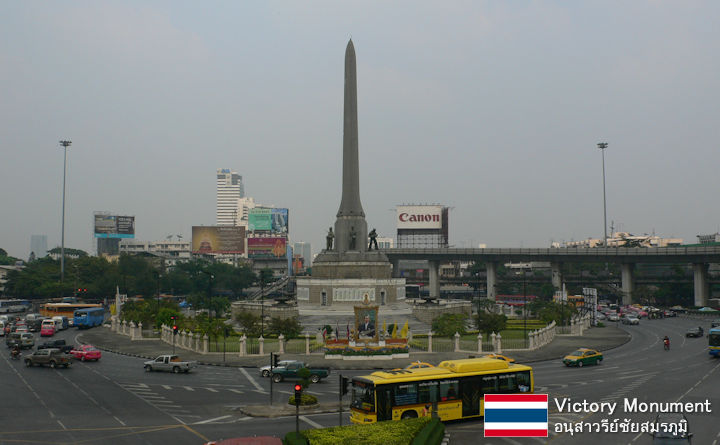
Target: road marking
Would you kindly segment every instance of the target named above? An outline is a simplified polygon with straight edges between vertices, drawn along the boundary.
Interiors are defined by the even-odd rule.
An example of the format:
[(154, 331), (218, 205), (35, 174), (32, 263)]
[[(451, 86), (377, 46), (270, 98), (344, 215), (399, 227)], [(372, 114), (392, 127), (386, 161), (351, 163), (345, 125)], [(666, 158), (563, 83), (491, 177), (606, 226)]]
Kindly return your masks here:
[(121, 425), (126, 426), (126, 424), (116, 416), (113, 416)]
[(311, 420), (304, 416), (299, 416), (299, 419), (302, 420), (312, 426), (313, 428), (320, 429), (324, 428), (324, 426), (317, 423)]
[(67, 430), (67, 428), (63, 425), (59, 419), (56, 419), (57, 423), (61, 426), (63, 430)]
[(169, 390), (173, 389), (172, 388), (171, 386), (167, 385), (161, 385), (164, 389)]
[(232, 415), (226, 415), (220, 417), (209, 419), (202, 421), (196, 422), (193, 424), (205, 424), (213, 422), (220, 420), (226, 419), (232, 417)]
[(244, 394), (244, 392), (243, 391), (232, 388), (229, 388), (228, 391), (234, 392), (238, 394)]
[(183, 388), (189, 391), (195, 391), (194, 389), (188, 386), (183, 386)]
[(250, 382), (256, 388), (260, 391), (265, 392), (264, 388), (249, 374), (245, 368), (239, 368), (239, 370)]
[(218, 391), (218, 390), (211, 388), (206, 388), (208, 387), (204, 388), (205, 389), (209, 391), (217, 393)]

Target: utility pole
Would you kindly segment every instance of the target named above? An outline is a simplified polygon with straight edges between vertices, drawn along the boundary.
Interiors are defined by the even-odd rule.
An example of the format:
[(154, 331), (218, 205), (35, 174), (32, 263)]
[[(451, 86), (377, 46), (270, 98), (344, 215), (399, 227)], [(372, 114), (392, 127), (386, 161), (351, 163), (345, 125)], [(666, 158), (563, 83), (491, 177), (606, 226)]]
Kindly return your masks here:
[(65, 262), (64, 244), (65, 226), (65, 201), (66, 179), (67, 150), (67, 148), (73, 143), (68, 140), (62, 140), (58, 142), (60, 143), (64, 150), (63, 178), (62, 205), (61, 244), (61, 283), (64, 282)]

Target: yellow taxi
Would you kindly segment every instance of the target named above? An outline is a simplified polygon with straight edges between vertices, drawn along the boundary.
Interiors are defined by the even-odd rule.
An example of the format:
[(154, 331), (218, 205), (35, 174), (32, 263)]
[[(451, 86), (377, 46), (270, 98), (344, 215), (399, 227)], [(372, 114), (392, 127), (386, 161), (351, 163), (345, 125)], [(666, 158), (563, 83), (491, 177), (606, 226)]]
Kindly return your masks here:
[(499, 354), (492, 353), (487, 355), (483, 357), (498, 359), (506, 361), (509, 363), (515, 363), (515, 359)]
[(598, 365), (603, 359), (603, 355), (597, 350), (586, 348), (580, 348), (569, 354), (563, 358), (563, 363), (567, 366), (574, 366), (581, 367), (585, 365), (593, 364)]

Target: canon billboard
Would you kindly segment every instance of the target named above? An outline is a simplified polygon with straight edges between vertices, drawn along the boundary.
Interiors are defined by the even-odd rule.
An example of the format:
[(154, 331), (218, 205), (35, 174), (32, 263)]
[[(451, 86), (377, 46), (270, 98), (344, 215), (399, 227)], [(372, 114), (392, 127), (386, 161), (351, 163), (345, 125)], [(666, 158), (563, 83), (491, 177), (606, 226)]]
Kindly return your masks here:
[(443, 206), (439, 205), (425, 205), (421, 206), (397, 206), (397, 229), (442, 229), (442, 216)]

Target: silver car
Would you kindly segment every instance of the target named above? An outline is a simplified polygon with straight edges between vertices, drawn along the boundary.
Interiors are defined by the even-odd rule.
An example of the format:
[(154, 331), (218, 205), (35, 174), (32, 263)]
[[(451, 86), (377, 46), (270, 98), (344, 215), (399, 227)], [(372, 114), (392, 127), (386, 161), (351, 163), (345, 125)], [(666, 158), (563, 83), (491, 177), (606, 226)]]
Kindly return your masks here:
[[(270, 365), (262, 366), (259, 370), (262, 377), (269, 377), (270, 375)], [(278, 363), (277, 367), (284, 367), (291, 363), (295, 362), (297, 360), (280, 360), (282, 361), (278, 361)]]

